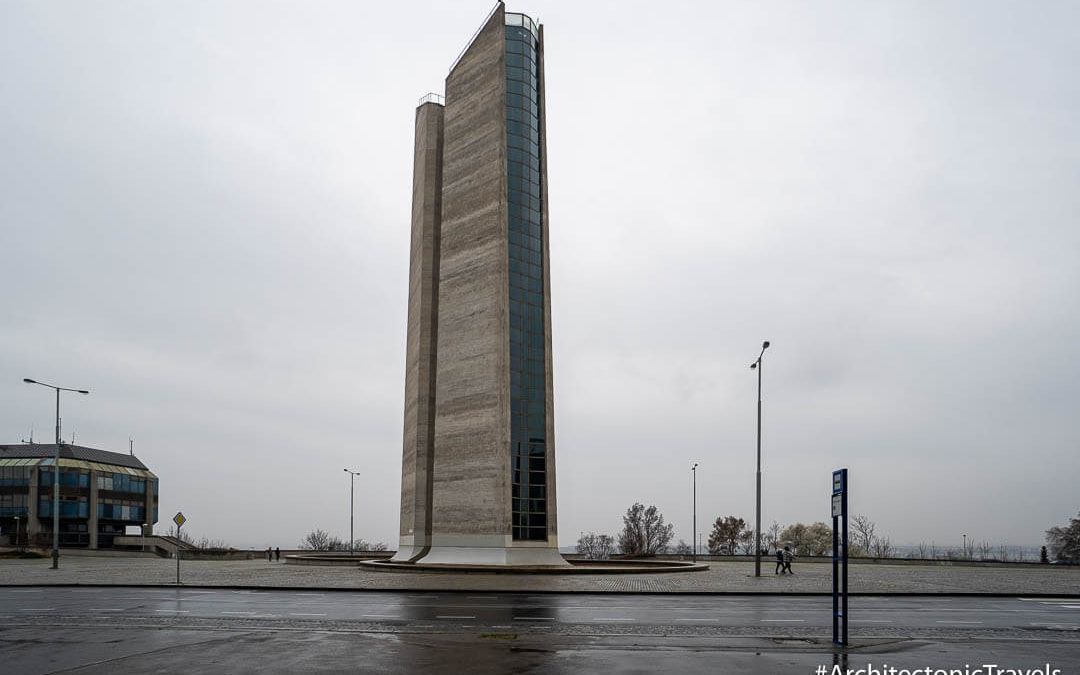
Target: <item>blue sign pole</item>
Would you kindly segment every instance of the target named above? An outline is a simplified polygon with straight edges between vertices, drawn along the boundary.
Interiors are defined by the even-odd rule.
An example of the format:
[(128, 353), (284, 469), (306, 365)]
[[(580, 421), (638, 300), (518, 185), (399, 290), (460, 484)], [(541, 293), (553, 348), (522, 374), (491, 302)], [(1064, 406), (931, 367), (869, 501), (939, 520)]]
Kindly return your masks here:
[(832, 498), (833, 549), (832, 566), (833, 594), (833, 642), (842, 645), (848, 645), (848, 480), (847, 469), (841, 469), (833, 472)]

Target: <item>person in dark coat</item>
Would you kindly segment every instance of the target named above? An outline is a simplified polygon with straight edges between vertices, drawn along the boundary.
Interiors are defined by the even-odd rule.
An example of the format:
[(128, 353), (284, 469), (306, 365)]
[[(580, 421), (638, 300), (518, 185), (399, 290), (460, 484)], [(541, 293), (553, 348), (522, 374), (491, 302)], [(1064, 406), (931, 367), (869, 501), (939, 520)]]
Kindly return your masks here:
[(276, 547), (274, 551), (275, 557), (275, 561), (280, 561), (280, 548)]
[(785, 568), (784, 561), (784, 554), (782, 549), (777, 548), (775, 556), (776, 560), (776, 566), (774, 574), (778, 574), (783, 573)]
[(273, 554), (272, 549), (268, 546), (267, 553), (268, 557), (268, 561), (273, 562)]

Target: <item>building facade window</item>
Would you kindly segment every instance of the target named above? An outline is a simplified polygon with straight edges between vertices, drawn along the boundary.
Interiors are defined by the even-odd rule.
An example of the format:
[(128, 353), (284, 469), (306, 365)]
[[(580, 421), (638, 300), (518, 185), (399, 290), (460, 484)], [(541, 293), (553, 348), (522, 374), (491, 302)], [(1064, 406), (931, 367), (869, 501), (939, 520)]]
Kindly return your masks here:
[(0, 494), (0, 516), (24, 516), (28, 515), (29, 509), (28, 495), (24, 493), (10, 493), (6, 494)]
[[(99, 490), (136, 493), (137, 494), (145, 494), (146, 490), (146, 480), (143, 478), (120, 473), (99, 475), (97, 478), (97, 485)], [(154, 488), (156, 495), (156, 484)]]
[(141, 502), (129, 500), (109, 499), (101, 499), (97, 505), (98, 516), (99, 520), (108, 520), (132, 522), (142, 524), (145, 520), (145, 505)]
[[(62, 487), (71, 487), (88, 488), (90, 475), (88, 470), (84, 469), (70, 468), (65, 468), (61, 467), (59, 482)], [(39, 472), (39, 485), (44, 486), (51, 486), (53, 483), (53, 474), (51, 468), (42, 468)]]
[(31, 468), (27, 466), (0, 466), (0, 486), (4, 487), (9, 486), (25, 486), (29, 485), (30, 479)]
[[(78, 496), (74, 497), (66, 496), (61, 496), (59, 514), (61, 518), (89, 518), (89, 513), (88, 498), (85, 496)], [(53, 500), (47, 496), (40, 496), (39, 502), (38, 516), (44, 518), (53, 516)]]

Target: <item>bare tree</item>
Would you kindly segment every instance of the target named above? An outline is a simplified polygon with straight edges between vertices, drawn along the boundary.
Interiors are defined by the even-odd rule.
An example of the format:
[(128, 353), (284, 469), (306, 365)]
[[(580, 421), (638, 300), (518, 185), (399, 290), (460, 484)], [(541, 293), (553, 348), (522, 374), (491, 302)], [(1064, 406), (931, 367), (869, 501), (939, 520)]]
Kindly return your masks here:
[(231, 547), (223, 540), (212, 540), (204, 536), (195, 542), (195, 544), (200, 550), (215, 551), (225, 551), (230, 550)]
[(893, 551), (890, 539), (887, 537), (875, 537), (872, 543), (872, 553), (874, 558), (887, 558), (891, 557)]
[[(374, 552), (379, 552), (389, 550), (386, 544), (381, 542), (373, 543), (374, 542), (369, 542), (361, 538), (354, 541), (353, 550), (357, 551)], [(347, 545), (345, 550), (348, 550)]]
[(920, 542), (916, 549), (917, 557), (920, 559), (927, 559), (928, 551), (928, 545), (924, 542)]
[(165, 536), (176, 538), (185, 543), (193, 545), (196, 543), (193, 537), (189, 532), (182, 529), (178, 529), (170, 526)]
[(852, 518), (851, 531), (852, 537), (856, 546), (867, 554), (871, 553), (875, 536), (876, 524), (864, 515), (859, 515)]
[(752, 555), (754, 552), (755, 540), (755, 536), (753, 528), (747, 528), (740, 532), (738, 540), (739, 552), (745, 555)]
[(764, 534), (762, 543), (764, 548), (763, 553), (767, 554), (770, 548), (774, 550), (781, 548), (780, 539), (780, 534), (783, 528), (774, 520)]
[(987, 560), (991, 559), (991, 545), (987, 542), (983, 541), (978, 547), (980, 560)]
[(203, 535), (197, 539), (191, 532), (182, 529), (178, 530), (170, 526), (165, 535), (171, 537), (180, 539), (184, 543), (191, 545), (201, 550), (212, 551), (225, 551), (232, 549), (225, 540), (211, 539)]
[(582, 533), (577, 543), (577, 552), (590, 560), (608, 560), (615, 550), (614, 540), (610, 535), (590, 533)]
[(689, 544), (684, 541), (685, 540), (680, 539), (674, 550), (675, 554), (686, 557), (693, 555), (693, 547)]
[(709, 536), (708, 543), (709, 553), (716, 555), (730, 555), (735, 554), (740, 535), (746, 528), (745, 520), (733, 516), (717, 517), (714, 523), (712, 531)]
[(646, 508), (640, 503), (634, 503), (627, 511), (623, 518), (624, 527), (618, 538), (619, 548), (624, 554), (636, 556), (651, 556), (665, 551), (674, 534), (674, 525), (665, 523), (663, 516), (653, 504)]
[(299, 544), (299, 548), (303, 550), (324, 551), (332, 551), (336, 542), (336, 538), (331, 536), (329, 533), (321, 529), (317, 529), (308, 533)]

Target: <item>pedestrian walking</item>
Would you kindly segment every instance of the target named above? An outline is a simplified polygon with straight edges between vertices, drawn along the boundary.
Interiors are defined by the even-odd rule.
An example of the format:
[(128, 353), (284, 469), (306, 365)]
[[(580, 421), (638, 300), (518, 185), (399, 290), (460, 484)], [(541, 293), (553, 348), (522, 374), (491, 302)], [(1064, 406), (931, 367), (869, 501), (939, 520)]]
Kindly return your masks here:
[(268, 560), (269, 562), (273, 562), (273, 552), (272, 550), (269, 546), (267, 550)]
[(785, 565), (784, 564), (784, 554), (782, 549), (777, 548), (775, 556), (776, 560), (776, 566), (774, 574), (780, 574), (784, 572)]
[(788, 574), (793, 574), (791, 567), (791, 563), (794, 557), (794, 555), (789, 546), (785, 546), (783, 550), (783, 568)]
[(280, 548), (276, 547), (274, 552), (275, 554), (275, 559), (276, 561), (280, 561)]

